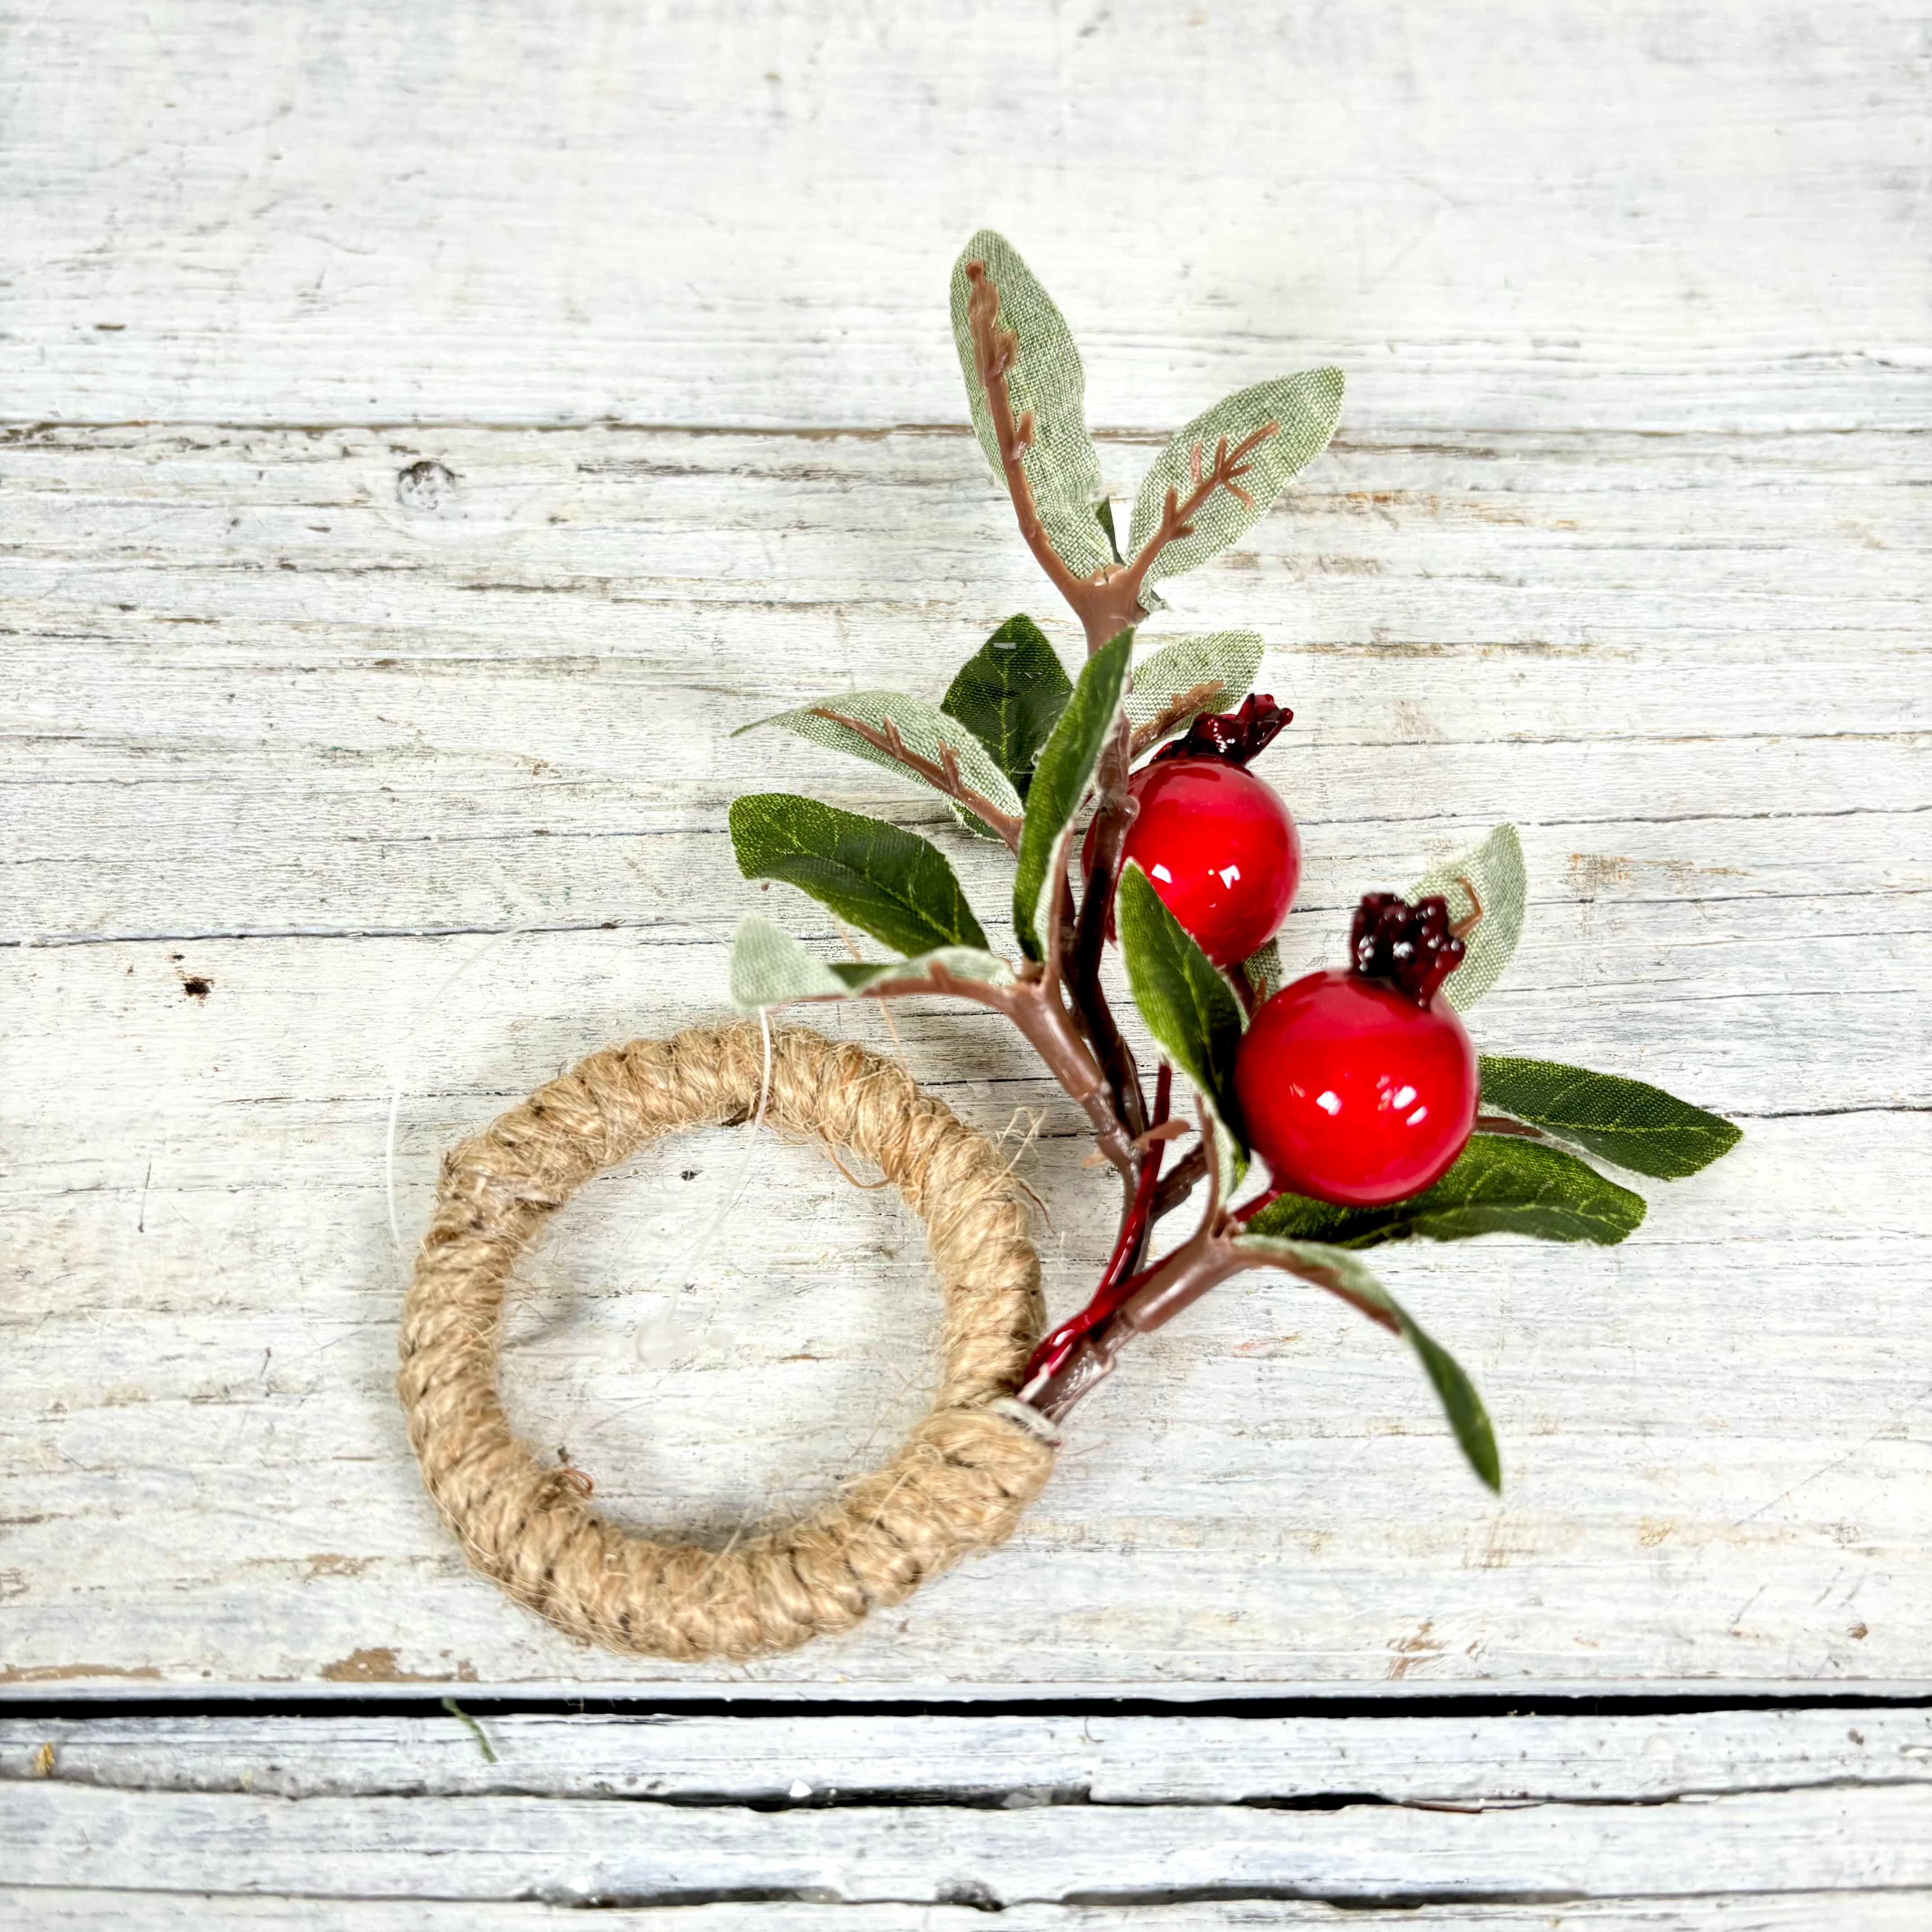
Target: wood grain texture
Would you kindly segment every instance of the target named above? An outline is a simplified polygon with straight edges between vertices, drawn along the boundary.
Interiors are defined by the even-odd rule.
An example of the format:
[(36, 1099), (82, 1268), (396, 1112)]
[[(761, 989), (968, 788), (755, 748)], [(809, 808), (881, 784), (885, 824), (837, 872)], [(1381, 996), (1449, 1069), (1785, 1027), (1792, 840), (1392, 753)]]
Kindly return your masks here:
[(404, 5), (374, 0), (304, 7), (218, 0), (154, 13), (130, 32), (114, 0), (10, 3), (5, 201), (13, 412), (27, 420), (628, 422), (821, 426), (959, 421), (956, 365), (938, 314), (953, 250), (986, 222), (1008, 231), (1064, 303), (1088, 356), (1097, 422), (1172, 426), (1244, 382), (1328, 360), (1348, 369), (1354, 425), (1676, 428), (1918, 423), (1924, 352), (1927, 48), (1918, 11), (1905, 4), (1504, 0), (1474, 33), (1454, 6), (1390, 0), (1336, 10), (967, 0), (939, 16), (875, 0)]
[[(314, 1900), (64, 1888), (13, 1891), (0, 1886), (0, 1925), (44, 1932), (90, 1932), (97, 1927), (166, 1932), (232, 1927), (273, 1932), (316, 1924), (320, 1909), (341, 1932), (410, 1932), (476, 1926), (490, 1932), (554, 1932), (580, 1922), (576, 1906), (532, 1901), (331, 1899), (320, 1909)], [(1348, 1932), (1414, 1932), (1418, 1924), (1485, 1932), (1923, 1932), (1930, 1894), (1912, 1890), (1769, 1896), (1696, 1894), (1678, 1898), (1396, 1907), (1346, 1906)], [(635, 1932), (984, 1932), (986, 1916), (979, 1907), (735, 1901), (718, 1905), (601, 1908), (598, 1926)], [(1003, 1932), (1115, 1932), (1125, 1923), (1142, 1932), (1230, 1932), (1230, 1928), (1337, 1927), (1337, 1907), (1324, 1900), (1244, 1900), (1133, 1907), (1130, 1918), (1118, 1908), (1018, 1904), (1006, 1906), (998, 1920)]]
[(1579, 1898), (1808, 1891), (1932, 1891), (1932, 1786), (1817, 1790), (1630, 1808), (1607, 1821), (1601, 1807), (1556, 1804), (1463, 1811), (1368, 1805), (1313, 1811), (1210, 1805), (1084, 1808), (1074, 1828), (1060, 1810), (924, 1808), (766, 1810), (619, 1803), (605, 1799), (312, 1798), (298, 1804), (248, 1795), (130, 1794), (45, 1780), (0, 1785), (10, 1883), (21, 1888), (118, 1880), (152, 1891), (346, 1898), (530, 1898), (578, 1907), (742, 1901), (980, 1905), (1059, 1902), (1126, 1908), (1196, 1898), (1557, 1904)]
[[(1713, 4), (1458, 10), (1418, 3), (1260, 21), (1250, 13), (978, 1), (936, 25), (915, 9), (237, 1), (144, 16), (137, 32), (99, 2), (2, 14), (12, 64), (0, 165), (0, 1686), (15, 1694), (482, 1682), (795, 1693), (1230, 1686), (1922, 1684), (1932, 1655), (1932, 1303), (1926, 1240), (1924, 41), (1901, 10)], [(1478, 1375), (1498, 1418), (1508, 1485), (1492, 1504), (1458, 1466), (1426, 1388), (1372, 1331), (1286, 1282), (1225, 1289), (1143, 1352), (1081, 1419), (1082, 1435), (1021, 1540), (870, 1629), (796, 1658), (720, 1676), (626, 1664), (573, 1648), (471, 1578), (433, 1520), (389, 1394), (402, 1262), (391, 1240), (384, 1141), (400, 1085), (395, 1197), (405, 1246), (420, 1226), (437, 1149), (604, 1042), (716, 1013), (726, 940), (745, 905), (836, 950), (796, 896), (738, 880), (722, 831), (735, 793), (808, 788), (936, 837), (989, 910), (1003, 897), (1000, 860), (872, 768), (728, 732), (842, 686), (935, 695), (1001, 618), (1053, 616), (965, 428), (938, 291), (958, 238), (1003, 221), (1061, 296), (1087, 350), (1110, 489), (1124, 497), (1161, 441), (1220, 391), (1334, 358), (1351, 383), (1336, 446), (1210, 569), (1177, 585), (1156, 633), (1249, 624), (1267, 636), (1266, 683), (1297, 709), (1271, 758), (1310, 854), (1292, 964), (1331, 957), (1357, 893), (1398, 884), (1506, 816), (1522, 824), (1534, 881), (1524, 949), (1477, 1017), (1490, 1049), (1574, 1059), (1660, 1082), (1742, 1119), (1744, 1146), (1697, 1180), (1652, 1191), (1647, 1227), (1625, 1249), (1569, 1253), (1503, 1241), (1402, 1253), (1391, 1283)], [(628, 1520), (721, 1535), (770, 1508), (804, 1504), (916, 1410), (934, 1300), (915, 1229), (824, 1166), (783, 1151), (759, 1156), (734, 1215), (734, 1243), (688, 1264), (698, 1230), (739, 1182), (742, 1142), (705, 1136), (586, 1191), (531, 1269), (510, 1352), (512, 1402), (534, 1441), (567, 1445)], [(1051, 1205), (1049, 1293), (1064, 1312), (1090, 1280), (1107, 1217), (1070, 1111), (987, 1016), (927, 1009), (900, 1016), (915, 1072), (995, 1132)]]
[(0, 1718), (0, 1782), (55, 1781), (138, 1792), (233, 1792), (285, 1798), (514, 1796), (770, 1807), (921, 1802), (1002, 1807), (1289, 1803), (1346, 1796), (1359, 1802), (1459, 1807), (1545, 1802), (1652, 1804), (1831, 1786), (1932, 1785), (1932, 1710), (1863, 1708), (1621, 1716), (1295, 1718), (1159, 1717), (804, 1714), (781, 1718), (485, 1714), (480, 1724), (495, 1761), (487, 1760), (476, 1732), (454, 1717)]

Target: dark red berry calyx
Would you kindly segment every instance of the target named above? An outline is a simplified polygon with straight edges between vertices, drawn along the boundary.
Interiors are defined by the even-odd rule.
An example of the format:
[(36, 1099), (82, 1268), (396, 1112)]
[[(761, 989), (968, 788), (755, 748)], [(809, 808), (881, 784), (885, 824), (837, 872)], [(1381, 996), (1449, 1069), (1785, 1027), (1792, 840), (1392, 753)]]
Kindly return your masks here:
[(1453, 932), (1446, 900), (1439, 896), (1427, 896), (1413, 905), (1394, 893), (1376, 892), (1364, 895), (1354, 916), (1352, 932), (1350, 970), (1358, 976), (1388, 984), (1420, 1006), (1426, 1006), (1448, 977), (1462, 961), (1466, 950), (1463, 940)]
[(1223, 714), (1202, 714), (1195, 718), (1186, 734), (1156, 751), (1150, 763), (1182, 758), (1211, 758), (1243, 767), (1264, 749), (1292, 719), (1293, 712), (1265, 694), (1250, 694), (1237, 712)]

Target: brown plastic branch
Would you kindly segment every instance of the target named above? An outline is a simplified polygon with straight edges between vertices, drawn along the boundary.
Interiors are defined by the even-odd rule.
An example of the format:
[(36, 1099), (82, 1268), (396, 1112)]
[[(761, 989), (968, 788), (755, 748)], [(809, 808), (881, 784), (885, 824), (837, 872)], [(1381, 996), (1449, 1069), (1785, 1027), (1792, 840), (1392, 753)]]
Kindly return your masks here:
[(967, 314), (976, 368), (1000, 454), (1001, 470), (1023, 537), (1049, 578), (1084, 624), (1090, 656), (1120, 632), (1144, 620), (1139, 596), (1154, 559), (1169, 542), (1192, 532), (1192, 519), (1218, 488), (1226, 488), (1252, 506), (1252, 500), (1238, 483), (1251, 466), (1244, 459), (1280, 425), (1271, 421), (1230, 450), (1226, 436), (1220, 440), (1211, 468), (1202, 476), (1202, 450), (1197, 442), (1190, 454), (1190, 493), (1184, 503), (1174, 488), (1168, 491), (1160, 526), (1130, 562), (1106, 567), (1084, 578), (1076, 576), (1055, 550), (1041, 518), (1023, 460), (1035, 434), (1031, 411), (1016, 417), (1007, 376), (1018, 347), (1014, 332), (999, 327), (999, 292), (982, 262), (965, 267), (970, 285)]
[[(1122, 1174), (1130, 1197), (1138, 1180), (1143, 1156), (1114, 1109), (1106, 1082), (1065, 1008), (1056, 981), (1050, 974), (1004, 985), (956, 976), (937, 961), (926, 972), (882, 980), (867, 987), (859, 997), (882, 1000), (923, 994), (962, 998), (1004, 1014), (1035, 1049), (1058, 1082), (1088, 1116), (1101, 1153)], [(847, 993), (797, 995), (801, 1002), (852, 998)]]
[(942, 741), (938, 763), (914, 752), (906, 746), (896, 722), (889, 718), (878, 728), (826, 707), (813, 707), (810, 714), (850, 730), (982, 819), (1013, 852), (1018, 850), (1022, 822), (1020, 816), (1006, 812), (964, 782), (955, 749)]
[(1099, 976), (1125, 838), (1137, 808), (1127, 789), (1129, 734), (1123, 718), (1104, 748), (1096, 769), (1096, 807), (1093, 824), (1091, 851), (1068, 972), (1069, 992), (1114, 1094), (1116, 1105), (1130, 1132), (1138, 1136), (1148, 1124), (1144, 1099), (1134, 1056), (1114, 1022)]
[[(1085, 587), (1060, 556), (1046, 532), (1022, 460), (1034, 438), (1031, 412), (1016, 420), (1006, 375), (1018, 347), (1016, 335), (999, 327), (999, 294), (982, 262), (968, 263), (966, 272), (972, 286), (968, 304), (968, 322), (980, 376), (1000, 456), (1002, 470), (1023, 538), (1057, 589), (1082, 617), (1082, 594)], [(1088, 625), (1090, 651), (1098, 646)]]
[(1130, 742), (1130, 758), (1137, 758), (1197, 715), (1221, 694), (1225, 687), (1220, 680), (1208, 680), (1196, 684), (1169, 700), (1154, 718), (1134, 729)]

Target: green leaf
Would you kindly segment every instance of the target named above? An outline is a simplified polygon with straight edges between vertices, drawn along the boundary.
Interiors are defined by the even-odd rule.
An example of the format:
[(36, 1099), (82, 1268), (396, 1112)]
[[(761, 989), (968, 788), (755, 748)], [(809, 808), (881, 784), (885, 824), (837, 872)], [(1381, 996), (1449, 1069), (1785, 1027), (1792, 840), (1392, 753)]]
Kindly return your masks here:
[(1096, 517), (1106, 536), (1114, 562), (1118, 563), (1124, 561), (1120, 554), (1111, 501), (1103, 496), (1095, 506)]
[(1048, 639), (1029, 617), (1017, 614), (1000, 627), (954, 678), (940, 709), (961, 723), (987, 748), (1019, 796), (1025, 796), (1040, 748), (1064, 707), (1072, 686)]
[(742, 1008), (754, 1009), (798, 999), (854, 997), (890, 980), (923, 976), (940, 964), (954, 978), (1008, 983), (1012, 976), (1006, 962), (988, 952), (964, 947), (946, 947), (905, 959), (876, 964), (821, 962), (788, 933), (753, 912), (743, 916), (736, 932), (730, 964), (731, 998)]
[(1182, 729), (1199, 712), (1230, 710), (1250, 689), (1263, 658), (1263, 641), (1258, 632), (1231, 631), (1178, 639), (1148, 656), (1134, 668), (1132, 689), (1124, 703), (1127, 717), (1137, 729), (1166, 717), (1162, 737)]
[(1271, 938), (1244, 962), (1242, 970), (1249, 983), (1259, 998), (1265, 1000), (1280, 989), (1285, 981), (1277, 938)]
[(1645, 1082), (1536, 1060), (1484, 1055), (1480, 1060), (1482, 1106), (1534, 1126), (1624, 1168), (1660, 1179), (1677, 1179), (1695, 1174), (1728, 1151), (1742, 1136), (1738, 1126)]
[(1466, 937), (1466, 957), (1444, 982), (1444, 991), (1453, 1006), (1466, 1011), (1486, 994), (1505, 970), (1520, 940), (1526, 910), (1527, 880), (1520, 839), (1514, 824), (1496, 826), (1477, 848), (1432, 867), (1406, 894), (1412, 904), (1432, 894), (1445, 898), (1452, 923), (1467, 917), (1475, 908), (1468, 887), (1472, 884), (1480, 897), (1484, 917)]
[[(970, 728), (917, 698), (889, 690), (838, 693), (740, 728), (734, 736), (769, 725), (781, 725), (812, 742), (865, 760), (913, 782), (929, 785), (931, 782), (848, 725), (818, 713), (829, 711), (883, 732), (889, 721), (908, 750), (936, 764), (943, 763), (942, 752), (950, 750), (956, 759), (963, 781), (992, 806), (1017, 816), (1022, 809), (1019, 796), (1003, 770)], [(989, 838), (998, 836), (970, 812), (948, 800), (962, 826)]]
[(1100, 462), (1084, 422), (1083, 367), (1067, 322), (1010, 243), (994, 231), (982, 230), (968, 243), (955, 264), (951, 280), (951, 315), (974, 427), (995, 476), (1004, 482), (1001, 454), (980, 376), (968, 319), (969, 264), (982, 264), (1000, 298), (998, 326), (1017, 339), (1006, 377), (1016, 422), (1031, 412), (1034, 437), (1021, 462), (1054, 550), (1076, 576), (1087, 576), (1115, 561), (1095, 507), (1103, 494)]
[(746, 878), (776, 878), (796, 886), (884, 944), (908, 955), (956, 944), (985, 951), (987, 940), (946, 859), (926, 839), (881, 820), (849, 813), (790, 794), (741, 796), (730, 807), (730, 827), (738, 862)]
[(1172, 487), (1184, 505), (1195, 487), (1194, 452), (1199, 448), (1201, 476), (1210, 473), (1220, 440), (1226, 437), (1230, 452), (1271, 422), (1277, 426), (1244, 458), (1247, 470), (1236, 481), (1250, 502), (1221, 487), (1194, 513), (1191, 534), (1169, 542), (1152, 562), (1145, 578), (1148, 583), (1195, 568), (1232, 544), (1264, 515), (1286, 482), (1326, 447), (1338, 419), (1343, 388), (1342, 374), (1331, 367), (1266, 382), (1229, 395), (1180, 430), (1148, 472), (1136, 500), (1130, 550), (1137, 556), (1162, 522), (1166, 493)]
[(1421, 1361), (1464, 1454), (1480, 1478), (1494, 1492), (1501, 1490), (1500, 1462), (1492, 1428), (1480, 1396), (1454, 1357), (1430, 1336), (1367, 1268), (1346, 1250), (1322, 1244), (1275, 1238), (1249, 1232), (1236, 1238), (1236, 1249), (1264, 1255), (1274, 1264), (1329, 1290), (1408, 1340)]
[(1616, 1244), (1642, 1223), (1646, 1206), (1641, 1197), (1599, 1175), (1586, 1163), (1559, 1150), (1524, 1138), (1478, 1133), (1442, 1180), (1420, 1193), (1382, 1207), (1351, 1208), (1286, 1193), (1262, 1210), (1247, 1224), (1251, 1232), (1359, 1249), (1414, 1237), (1447, 1241), (1497, 1232), (1515, 1232), (1551, 1240)]
[(1190, 1078), (1231, 1132), (1240, 1137), (1239, 1115), (1232, 1091), (1233, 1064), (1243, 1030), (1241, 1009), (1232, 988), (1162, 902), (1142, 867), (1130, 860), (1122, 870), (1115, 902), (1116, 920), (1130, 987), (1144, 1022), (1169, 1058)]
[(1046, 950), (1040, 935), (1058, 912), (1055, 901), (1061, 860), (1102, 750), (1120, 714), (1134, 634), (1125, 630), (1089, 658), (1038, 759), (1028, 795), (1014, 884), (1013, 916), (1016, 935), (1030, 958), (1042, 958)]

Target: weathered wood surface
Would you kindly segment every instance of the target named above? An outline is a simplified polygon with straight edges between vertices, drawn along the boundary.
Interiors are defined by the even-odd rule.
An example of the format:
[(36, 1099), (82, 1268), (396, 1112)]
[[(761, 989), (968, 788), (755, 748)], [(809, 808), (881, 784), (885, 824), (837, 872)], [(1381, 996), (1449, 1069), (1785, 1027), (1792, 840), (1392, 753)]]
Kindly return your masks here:
[[(388, 434), (47, 430), (0, 450), (11, 511), (18, 950), (8, 955), (24, 1256), (6, 1434), (13, 1469), (5, 1666), (16, 1682), (718, 1678), (575, 1652), (467, 1577), (422, 1500), (388, 1390), (400, 1268), (389, 1240), (382, 1156), (392, 1079), (403, 1078), (399, 1214), (418, 1225), (437, 1148), (584, 1050), (718, 1009), (725, 937), (747, 893), (721, 835), (728, 797), (757, 782), (804, 784), (934, 827), (991, 906), (1000, 870), (884, 776), (732, 726), (829, 683), (938, 680), (991, 613), (1034, 599), (962, 436), (788, 442), (625, 432)], [(1497, 1507), (1469, 1486), (1410, 1366), (1340, 1312), (1260, 1278), (1198, 1309), (1102, 1396), (1020, 1545), (931, 1590), (875, 1633), (727, 1680), (1094, 1684), (1918, 1678), (1928, 1647), (1925, 1346), (1922, 802), (1915, 786), (1910, 446), (1882, 436), (1349, 443), (1194, 596), (1278, 640), (1268, 676), (1301, 710), (1284, 773), (1310, 849), (1291, 956), (1324, 957), (1355, 891), (1415, 871), (1507, 809), (1525, 825), (1537, 900), (1520, 962), (1480, 1016), (1485, 1042), (1648, 1074), (1745, 1119), (1744, 1148), (1699, 1181), (1658, 1190), (1649, 1226), (1610, 1255), (1493, 1244), (1400, 1256), (1389, 1271), (1480, 1372), (1501, 1421), (1511, 1487)], [(932, 1337), (916, 1232), (897, 1208), (782, 1150), (750, 1176), (735, 1228), (685, 1294), (666, 1281), (743, 1163), (724, 1136), (601, 1184), (559, 1228), (510, 1360), (536, 1439), (567, 1444), (619, 1508), (716, 1532), (834, 1479), (915, 1402)], [(989, 1129), (1042, 1120), (1024, 1169), (1056, 1213), (1048, 1262), (1057, 1306), (1091, 1272), (1107, 1229), (1072, 1117), (994, 1022), (934, 1009), (898, 1022), (914, 1069)], [(432, 511), (397, 501), (398, 470), (434, 458), (459, 480)], [(1735, 556), (1672, 594), (1689, 522)], [(1696, 616), (1652, 640), (1630, 607), (1675, 598)], [(1768, 669), (1757, 624), (1805, 602)], [(1884, 547), (1842, 536), (1847, 489)], [(1145, 450), (1107, 444), (1124, 490)], [(753, 572), (776, 527), (782, 574)]]
[(1098, 422), (1170, 428), (1240, 382), (1325, 359), (1349, 370), (1349, 421), (1436, 430), (1917, 426), (1925, 342), (1924, 96), (1929, 58), (1916, 7), (1755, 0), (1511, 0), (1473, 32), (1464, 9), (1424, 0), (1381, 0), (1340, 10), (964, 0), (941, 14), (874, 0), (801, 6), (770, 0), (412, 8), (382, 0), (293, 8), (222, 0), (127, 19), (116, 0), (14, 1), (7, 12), (8, 413), (24, 420), (346, 422), (622, 421), (815, 427), (961, 421), (956, 363), (934, 309), (958, 242), (990, 220), (1038, 261), (1083, 340)]
[[(1932, 1656), (1932, 1300), (1925, 1293), (1924, 48), (1914, 20), (1890, 8), (1519, 9), (1473, 35), (1461, 10), (1418, 4), (1270, 25), (1147, 9), (210, 6), (122, 29), (101, 5), (30, 9), (9, 22), (0, 447), (6, 753), (6, 1346), (0, 1351), (0, 1682), (17, 1691), (478, 1682), (528, 1685), (1162, 1688), (1182, 1696), (1229, 1685), (1923, 1683)], [(1652, 1192), (1648, 1226), (1624, 1249), (1558, 1252), (1502, 1241), (1397, 1256), (1388, 1273), (1479, 1376), (1498, 1419), (1509, 1487), (1489, 1502), (1457, 1465), (1426, 1390), (1375, 1334), (1291, 1285), (1225, 1290), (1166, 1333), (1085, 1412), (1054, 1484), (1015, 1546), (922, 1593), (874, 1629), (746, 1671), (680, 1670), (572, 1648), (470, 1576), (422, 1497), (388, 1390), (401, 1274), (384, 1192), (387, 1113), (400, 1078), (396, 1204), (406, 1238), (421, 1224), (436, 1150), (579, 1054), (722, 1005), (724, 941), (752, 894), (736, 879), (722, 814), (735, 792), (770, 783), (933, 826), (990, 909), (999, 862), (871, 770), (732, 728), (825, 688), (890, 682), (940, 690), (952, 665), (1012, 610), (1052, 614), (962, 423), (939, 291), (951, 248), (977, 220), (1004, 221), (1065, 302), (1089, 349), (1110, 486), (1125, 494), (1162, 432), (1235, 382), (1333, 358), (1352, 385), (1336, 448), (1155, 630), (1250, 623), (1298, 722), (1273, 758), (1307, 838), (1309, 880), (1288, 940), (1298, 962), (1330, 957), (1354, 893), (1410, 877), (1496, 818), (1516, 819), (1534, 875), (1530, 929), (1480, 1023), (1484, 1042), (1650, 1076), (1744, 1123), (1737, 1154), (1699, 1180)], [(730, 1246), (676, 1271), (741, 1167), (723, 1136), (592, 1188), (532, 1269), (510, 1354), (513, 1396), (534, 1439), (564, 1445), (639, 1522), (727, 1534), (764, 1508), (809, 1501), (916, 1407), (932, 1336), (916, 1230), (896, 1204), (774, 1150), (746, 1181)], [(994, 1023), (945, 1010), (907, 1012), (898, 1028), (913, 1067), (971, 1119), (1039, 1136), (1022, 1170), (1052, 1205), (1042, 1238), (1057, 1310), (1080, 1295), (1106, 1234), (1072, 1120)], [(756, 902), (835, 944), (792, 896)]]
[(1364, 1803), (1453, 1806), (1541, 1802), (1648, 1804), (1826, 1786), (1932, 1785), (1932, 1709), (1868, 1707), (1607, 1716), (1296, 1718), (992, 1714), (839, 1715), (829, 1710), (783, 1718), (488, 1714), (478, 1721), (495, 1761), (459, 1719), (394, 1717), (0, 1718), (0, 1784), (52, 1778), (64, 1784), (152, 1792), (244, 1793), (276, 1798), (520, 1796), (760, 1806), (942, 1800), (958, 1805), (1281, 1804), (1350, 1796)]
[[(1250, 1900), (1135, 1906), (1130, 1918), (1120, 1908), (1014, 1904), (999, 1916), (1000, 1932), (1115, 1932), (1124, 1924), (1139, 1932), (1228, 1932), (1228, 1928), (1322, 1928), (1331, 1932), (1415, 1932), (1418, 1924), (1489, 1932), (1924, 1932), (1927, 1894), (1918, 1890), (1576, 1901), (1563, 1903), (1402, 1905), (1387, 1911), (1352, 1904), (1340, 1910), (1324, 1900)], [(69, 1888), (10, 1893), (0, 1888), (0, 1926), (52, 1932), (108, 1927), (176, 1932), (178, 1928), (314, 1927), (320, 1912), (340, 1932), (421, 1932), (421, 1928), (484, 1927), (487, 1932), (554, 1932), (578, 1922), (574, 1905), (474, 1900), (256, 1898), (203, 1894), (187, 1896)], [(986, 1932), (986, 1914), (980, 1906), (735, 1901), (710, 1905), (599, 1908), (598, 1928), (637, 1928), (638, 1932), (734, 1932), (748, 1925), (773, 1932)]]
[(1220, 1909), (1179, 1923), (1256, 1923), (1251, 1909), (1286, 1901), (1552, 1909), (1592, 1898), (1634, 1924), (1793, 1922), (1755, 1915), (1750, 1894), (1810, 1894), (1811, 1924), (1886, 1924), (1857, 1914), (1872, 1895), (1932, 1906), (1932, 1713), (1854, 1710), (1621, 1719), (1247, 1720), (896, 1718), (622, 1720), (505, 1716), (484, 1724), (490, 1751), (454, 1720), (15, 1722), (0, 1725), (0, 1826), (21, 1910), (59, 1888), (364, 1900), (388, 1898), (694, 1908), (709, 1902), (1090, 1907), (1144, 1912), (1192, 1899)]

